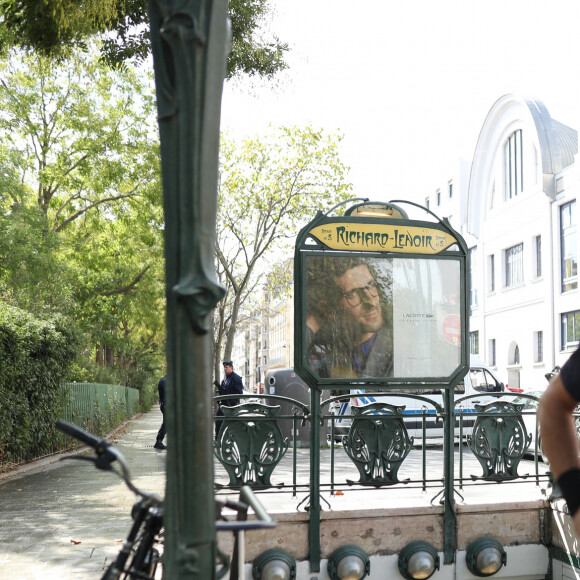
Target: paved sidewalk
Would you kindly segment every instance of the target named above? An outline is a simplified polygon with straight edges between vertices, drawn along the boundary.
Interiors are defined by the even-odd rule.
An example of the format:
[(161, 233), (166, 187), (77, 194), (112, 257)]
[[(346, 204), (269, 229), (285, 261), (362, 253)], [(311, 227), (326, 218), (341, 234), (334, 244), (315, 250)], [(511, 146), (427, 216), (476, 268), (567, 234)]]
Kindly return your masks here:
[[(76, 460), (60, 461), (51, 458), (20, 469), (14, 474), (0, 482), (0, 577), (8, 579), (38, 580), (98, 579), (106, 567), (118, 552), (131, 524), (130, 513), (135, 497), (114, 474), (98, 470), (90, 463)], [(153, 446), (162, 418), (158, 406), (152, 411), (129, 423), (116, 437), (115, 444), (126, 457), (130, 466), (132, 477), (137, 486), (164, 495), (165, 481), (165, 452), (155, 450)]]
[[(114, 474), (97, 470), (91, 463), (79, 461), (61, 461), (51, 458), (20, 469), (7, 478), (0, 473), (0, 578), (59, 580), (78, 579), (97, 580), (119, 550), (131, 524), (130, 511), (136, 498)], [(332, 495), (328, 486), (322, 489), (321, 507), (326, 511), (428, 506), (441, 488), (443, 454), (439, 443), (429, 446), (426, 465), (428, 477), (434, 480), (425, 492), (417, 484), (378, 489), (345, 486), (346, 479), (358, 480), (358, 473), (342, 448), (336, 448), (335, 455), (336, 481), (343, 482), (334, 488), (342, 493)], [(162, 416), (157, 405), (153, 410), (128, 423), (113, 442), (127, 459), (135, 484), (142, 489), (164, 495), (166, 451), (157, 451), (153, 447)], [(545, 481), (537, 485), (533, 477), (513, 484), (469, 485), (460, 491), (464, 499), (456, 495), (456, 502), (470, 504), (524, 502), (544, 499)], [(299, 488), (295, 496), (286, 486), (284, 493), (272, 490), (259, 493), (259, 498), (270, 514), (295, 513), (300, 503), (300, 512), (308, 502), (309, 449), (298, 449), (297, 466)], [(420, 478), (422, 456), (419, 448), (414, 448), (399, 472), (400, 480)], [(292, 451), (291, 447), (271, 478), (273, 484), (292, 485)], [(321, 482), (330, 483), (330, 449), (321, 449)], [(467, 453), (464, 459), (464, 477), (481, 473), (481, 466)], [(224, 469), (216, 461), (215, 482), (226, 484), (228, 479)], [(526, 460), (519, 465), (519, 474), (534, 473), (534, 463)], [(235, 499), (236, 491), (220, 491)], [(459, 460), (456, 455), (456, 476)]]

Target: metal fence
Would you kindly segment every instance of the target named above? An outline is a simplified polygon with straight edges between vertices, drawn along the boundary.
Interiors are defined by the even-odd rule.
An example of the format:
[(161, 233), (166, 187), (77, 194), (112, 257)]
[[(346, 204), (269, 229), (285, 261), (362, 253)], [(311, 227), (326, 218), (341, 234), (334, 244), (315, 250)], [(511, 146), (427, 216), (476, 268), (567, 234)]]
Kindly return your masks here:
[[(328, 411), (332, 403), (344, 399), (344, 395), (331, 397), (322, 402), (319, 420), (321, 427), (320, 445), (329, 449), (329, 480), (320, 482), (320, 489), (328, 488), (331, 492), (339, 484), (347, 483), (337, 480), (334, 467), (337, 454), (349, 456), (353, 471), (349, 486), (358, 485), (380, 488), (416, 483), (425, 491), (426, 487), (442, 488), (444, 473), (428, 473), (433, 467), (432, 461), (427, 469), (428, 456), (450, 454), (457, 463), (454, 472), (454, 480), (459, 488), (475, 484), (492, 484), (531, 478), (537, 483), (548, 483), (547, 466), (540, 460), (543, 454), (536, 414), (538, 396), (525, 394), (500, 393), (488, 395), (488, 402), (481, 406), (477, 400), (473, 409), (462, 408), (471, 396), (459, 398), (449, 413), (438, 403), (432, 402), (432, 409), (428, 406), (426, 397), (404, 395), (408, 399), (421, 399), (424, 407), (407, 416), (403, 407), (381, 403), (356, 408), (345, 415), (338, 415)], [(271, 488), (270, 476), (285, 455), (291, 456), (293, 476), (291, 487), (295, 492), (297, 484), (296, 456), (301, 445), (296, 434), (308, 427), (313, 419), (309, 406), (287, 397), (261, 395), (261, 401), (248, 401), (254, 396), (242, 395), (240, 406), (223, 408), (226, 417), (215, 417), (223, 423), (214, 443), (214, 453), (230, 477), (228, 487), (249, 485), (258, 490)], [(456, 448), (444, 449), (443, 444), (443, 426), (448, 420), (454, 424)], [(398, 477), (398, 471), (410, 453), (418, 458), (411, 479)], [(518, 465), (524, 456), (533, 460), (533, 473), (519, 473)], [(465, 473), (467, 455), (471, 458), (469, 474)], [(438, 441), (441, 451), (435, 452), (431, 444)], [(309, 484), (308, 480), (297, 483), (304, 488)], [(228, 396), (213, 398), (216, 402)]]
[(63, 386), (68, 395), (68, 404), (63, 410), (61, 418), (93, 431), (106, 430), (112, 427), (137, 413), (139, 406), (139, 393), (137, 389), (116, 385), (93, 383), (65, 383)]

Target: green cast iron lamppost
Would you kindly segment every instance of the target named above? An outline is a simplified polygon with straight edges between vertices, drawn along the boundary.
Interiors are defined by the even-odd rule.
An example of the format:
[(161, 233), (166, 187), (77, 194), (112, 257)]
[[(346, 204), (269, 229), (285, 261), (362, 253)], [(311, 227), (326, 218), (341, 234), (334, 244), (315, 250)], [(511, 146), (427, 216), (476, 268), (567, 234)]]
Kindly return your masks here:
[(160, 133), (164, 198), (167, 316), (167, 399), (166, 416), (168, 439), (165, 521), (166, 536), (163, 578), (207, 580), (216, 578), (216, 541), (213, 484), (211, 377), (211, 344), (208, 329), (211, 312), (224, 293), (215, 280), (214, 255), (217, 190), (220, 111), (228, 41), (226, 0), (148, 0)]

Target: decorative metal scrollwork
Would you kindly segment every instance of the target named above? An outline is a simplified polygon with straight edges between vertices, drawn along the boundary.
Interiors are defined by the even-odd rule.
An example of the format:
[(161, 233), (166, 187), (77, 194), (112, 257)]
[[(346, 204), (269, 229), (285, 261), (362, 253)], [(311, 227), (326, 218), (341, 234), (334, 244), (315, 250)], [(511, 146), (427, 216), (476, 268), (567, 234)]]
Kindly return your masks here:
[(496, 401), (485, 405), (475, 404), (475, 409), (480, 414), (475, 423), (472, 435), (468, 437), (468, 445), (482, 466), (484, 471), (483, 476), (479, 477), (472, 475), (472, 479), (481, 479), (495, 481), (501, 481), (515, 479), (519, 477), (527, 477), (518, 475), (517, 468), (519, 463), (532, 440), (532, 435), (528, 434), (521, 415), (523, 405), (504, 401)]
[(359, 407), (352, 407), (353, 419), (345, 445), (345, 450), (358, 469), (360, 476), (359, 483), (363, 485), (372, 485), (378, 487), (400, 483), (398, 479), (398, 470), (412, 448), (413, 438), (409, 437), (402, 417), (405, 406), (395, 406), (384, 403), (372, 403)]
[(272, 406), (255, 403), (247, 403), (230, 407), (223, 406), (224, 419), (214, 445), (215, 455), (226, 470), (230, 478), (229, 485), (234, 486), (248, 485), (254, 487), (271, 487), (270, 477), (273, 471), (285, 454), (289, 445), (288, 439), (284, 439), (276, 416), (280, 410), (280, 406)]

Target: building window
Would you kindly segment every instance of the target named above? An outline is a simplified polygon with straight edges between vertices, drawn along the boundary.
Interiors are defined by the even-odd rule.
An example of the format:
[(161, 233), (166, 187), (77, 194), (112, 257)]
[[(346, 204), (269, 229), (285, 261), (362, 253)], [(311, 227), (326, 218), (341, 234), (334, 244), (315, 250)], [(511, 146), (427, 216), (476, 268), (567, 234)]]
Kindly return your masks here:
[(476, 282), (477, 260), (477, 246), (476, 246), (468, 250), (468, 261), (469, 283), (469, 305), (471, 309), (477, 308), (478, 304), (478, 299)]
[(523, 283), (523, 243), (521, 243), (505, 250), (505, 287), (511, 287)]
[(537, 278), (542, 277), (542, 244), (541, 235), (536, 235), (533, 241), (534, 251), (534, 273)]
[(495, 291), (495, 258), (494, 254), (488, 255), (488, 290), (490, 293)]
[(439, 207), (441, 204), (441, 194), (440, 190), (437, 190), (436, 194), (437, 200), (437, 206)]
[(430, 206), (429, 199), (430, 198), (426, 198), (425, 201), (425, 206), (428, 210), (429, 208), (429, 204)]
[(449, 198), (452, 198), (453, 196), (453, 183), (451, 182), (450, 181), (448, 185), (449, 189)]
[(522, 131), (521, 129), (514, 132), (508, 139), (504, 145), (504, 167), (505, 189), (505, 198), (510, 199), (523, 192), (523, 142)]
[(488, 344), (489, 346), (488, 351), (489, 349), (489, 354), (488, 358), (490, 366), (495, 367), (496, 365), (496, 339), (490, 339)]
[(577, 276), (577, 253), (575, 215), (575, 208), (576, 202), (573, 201), (560, 207), (560, 228), (561, 250), (561, 260), (562, 292), (566, 292), (572, 290), (577, 289), (578, 285)]
[(469, 333), (470, 345), (470, 353), (475, 355), (479, 354), (479, 331), (474, 331)]
[(539, 363), (543, 362), (543, 331), (535, 331), (534, 334), (534, 362)]
[(566, 313), (561, 315), (562, 329), (562, 350), (565, 350), (577, 347), (580, 339), (580, 310)]

